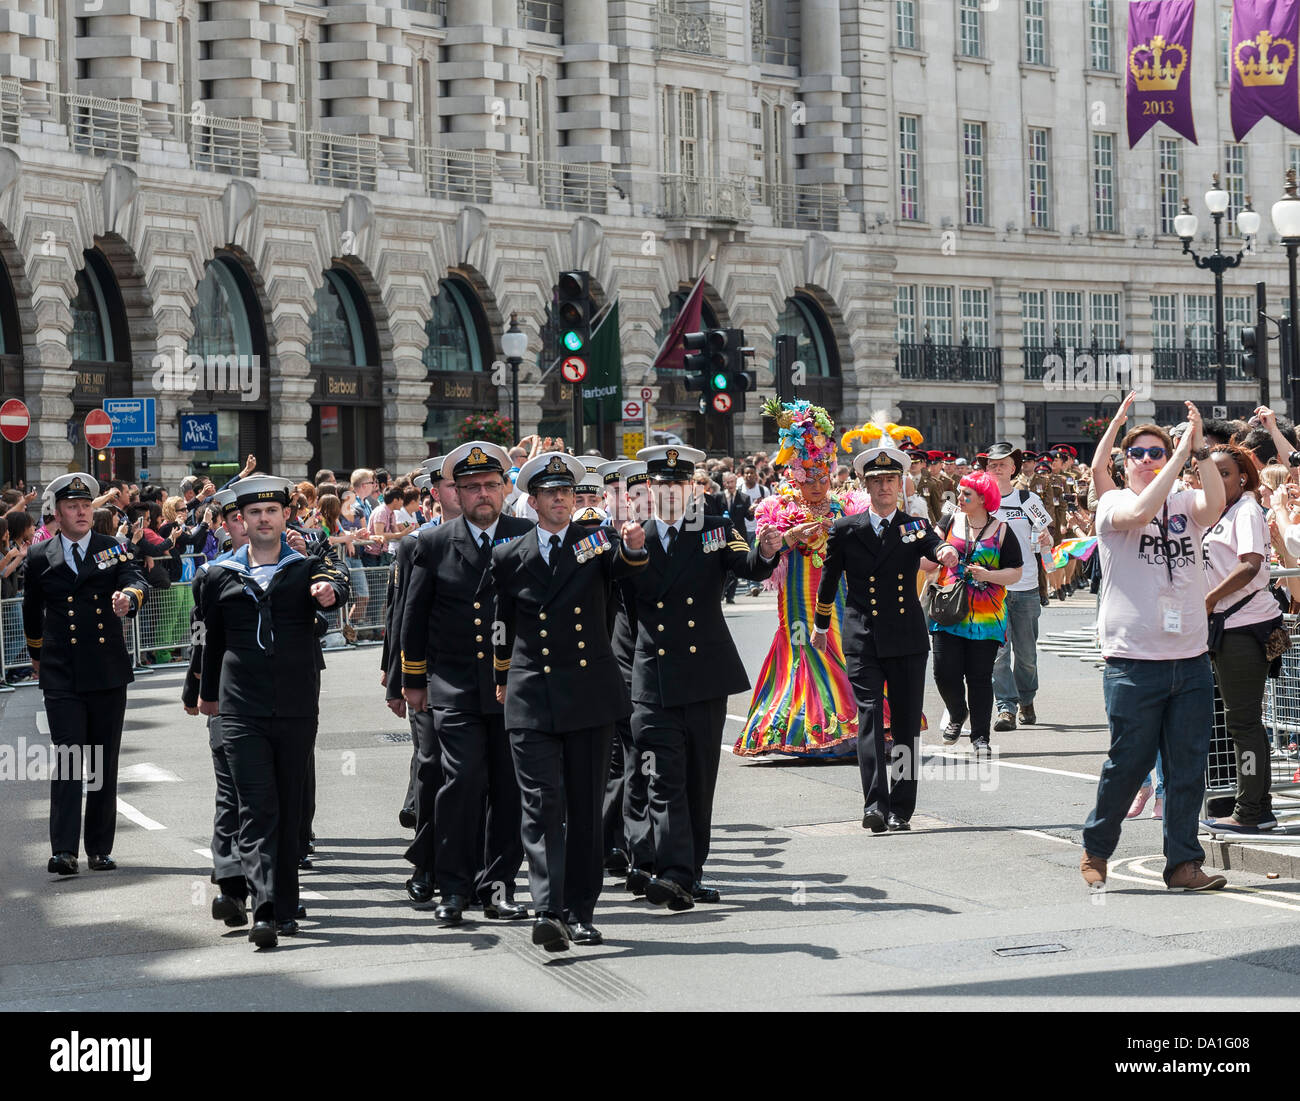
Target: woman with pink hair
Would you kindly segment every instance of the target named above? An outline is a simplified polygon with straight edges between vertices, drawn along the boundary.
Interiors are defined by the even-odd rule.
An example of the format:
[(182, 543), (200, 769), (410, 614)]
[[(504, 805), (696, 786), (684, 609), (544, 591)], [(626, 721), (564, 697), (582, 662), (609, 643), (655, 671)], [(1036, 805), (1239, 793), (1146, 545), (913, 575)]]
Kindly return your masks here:
[(958, 486), (957, 511), (942, 518), (935, 528), (958, 552), (960, 561), (954, 570), (923, 559), (922, 568), (928, 573), (940, 570), (936, 583), (942, 589), (959, 583), (966, 587), (967, 615), (952, 625), (930, 624), (935, 680), (951, 720), (942, 731), (945, 746), (958, 742), (966, 715), (970, 717), (972, 746), (977, 753), (990, 751), (989, 734), (993, 703), (992, 670), (999, 647), (1004, 643), (1006, 630), (1005, 587), (1020, 579), (1024, 559), (1018, 538), (995, 516), (1003, 498), (996, 479), (981, 471), (964, 475)]

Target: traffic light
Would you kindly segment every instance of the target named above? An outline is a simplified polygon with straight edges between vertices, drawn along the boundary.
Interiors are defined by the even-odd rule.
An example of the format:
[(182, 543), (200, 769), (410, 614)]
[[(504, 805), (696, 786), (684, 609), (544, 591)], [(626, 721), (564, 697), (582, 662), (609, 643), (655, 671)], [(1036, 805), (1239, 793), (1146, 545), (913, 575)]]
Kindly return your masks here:
[(684, 334), (683, 341), (685, 352), (683, 362), (688, 374), (685, 383), (687, 391), (700, 390), (707, 396), (728, 388), (727, 330), (717, 329)]
[(585, 374), (588, 353), (587, 349), (591, 336), (591, 323), (594, 311), (590, 290), (590, 275), (587, 271), (576, 270), (561, 272), (555, 288), (555, 314), (561, 337), (561, 352), (567, 364), (580, 359), (584, 370), (575, 373)]
[(1241, 361), (1242, 370), (1247, 375), (1255, 378), (1266, 377), (1268, 370), (1268, 336), (1266, 320), (1261, 315), (1253, 328), (1243, 327), (1239, 333), (1244, 352)]

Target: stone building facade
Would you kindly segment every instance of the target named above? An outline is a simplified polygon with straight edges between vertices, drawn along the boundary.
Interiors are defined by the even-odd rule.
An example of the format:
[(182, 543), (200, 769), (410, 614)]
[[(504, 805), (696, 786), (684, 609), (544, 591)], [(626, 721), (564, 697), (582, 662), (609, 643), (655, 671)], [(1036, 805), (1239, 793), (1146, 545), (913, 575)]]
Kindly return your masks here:
[[(1066, 434), (1107, 396), (1045, 390), (1041, 362), (1055, 344), (1160, 352), (1169, 363), (1146, 408), (1154, 413), (1187, 395), (1209, 403), (1203, 306), (1210, 284), (1160, 228), (1170, 190), (1198, 197), (1212, 169), (1229, 173), (1235, 203), (1244, 184), (1265, 213), (1295, 147), (1270, 123), (1230, 150), (1214, 5), (1197, 5), (1196, 105), (1202, 145), (1170, 147), (1162, 126), (1130, 154), (1123, 138), (1124, 6), (1087, 0), (915, 0), (8, 0), (0, 14), (0, 352), (5, 397), (23, 397), (34, 423), (21, 453), (3, 452), (3, 474), (42, 482), (85, 463), (173, 483), (197, 462), (220, 472), (255, 449), (265, 468), (296, 477), (321, 465), (405, 468), (452, 443), (459, 419), (478, 411), (512, 411), (499, 341), (513, 314), (530, 339), (520, 383), (520, 431), (568, 435), (569, 393), (551, 364), (550, 288), (563, 269), (588, 268), (601, 300), (619, 300), (625, 389), (651, 389), (650, 425), (713, 447), (755, 448), (766, 436), (758, 411), (778, 333), (795, 334), (806, 377), (800, 393), (828, 406), (844, 426), (880, 411), (918, 424), (938, 447)], [(699, 415), (680, 378), (650, 370), (668, 317), (703, 270), (707, 319), (746, 330), (762, 391), (735, 420)], [(121, 396), (157, 399), (159, 447), (99, 462), (79, 435), (85, 412)], [(1229, 275), (1234, 323), (1254, 278), (1284, 293), (1284, 263), (1266, 221), (1256, 254)], [(182, 450), (181, 423), (215, 416), (217, 448)], [(1231, 378), (1229, 402), (1247, 405), (1255, 384)], [(620, 446), (612, 424), (600, 446)]]

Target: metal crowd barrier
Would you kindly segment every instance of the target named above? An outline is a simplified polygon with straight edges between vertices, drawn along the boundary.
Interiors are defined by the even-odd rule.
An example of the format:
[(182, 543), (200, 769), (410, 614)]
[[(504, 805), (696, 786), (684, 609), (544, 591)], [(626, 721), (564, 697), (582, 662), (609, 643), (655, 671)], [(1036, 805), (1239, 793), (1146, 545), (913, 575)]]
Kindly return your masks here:
[[(190, 614), (194, 603), (190, 583), (178, 581), (165, 590), (153, 589), (138, 616), (121, 619), (121, 627), (136, 673), (147, 673), (160, 666), (188, 664), (191, 641)], [(346, 622), (356, 632), (352, 645), (376, 645), (382, 643), (384, 626), (384, 602), (389, 571), (387, 567), (367, 567), (349, 571), (354, 587), (353, 597), (342, 607), (324, 612), (329, 628), (322, 642), (326, 650), (345, 649), (349, 644), (342, 628)], [(30, 674), (30, 664), (22, 621), (22, 597), (0, 600), (0, 682), (35, 685), (35, 679), (18, 680), (25, 673)], [(368, 591), (362, 596), (354, 591), (363, 586)], [(358, 584), (358, 575), (364, 578), (364, 586)]]

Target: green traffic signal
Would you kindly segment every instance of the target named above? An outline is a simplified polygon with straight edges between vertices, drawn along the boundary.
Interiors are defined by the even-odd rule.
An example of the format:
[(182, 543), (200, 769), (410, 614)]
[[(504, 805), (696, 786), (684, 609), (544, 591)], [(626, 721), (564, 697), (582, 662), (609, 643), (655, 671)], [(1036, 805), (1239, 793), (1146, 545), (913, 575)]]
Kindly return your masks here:
[(724, 391), (728, 388), (728, 375), (724, 372), (717, 372), (712, 377), (712, 386), (714, 390), (719, 392)]
[(571, 330), (565, 333), (563, 338), (563, 342), (567, 350), (575, 352), (581, 350), (584, 345), (583, 338), (579, 332)]

